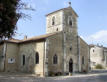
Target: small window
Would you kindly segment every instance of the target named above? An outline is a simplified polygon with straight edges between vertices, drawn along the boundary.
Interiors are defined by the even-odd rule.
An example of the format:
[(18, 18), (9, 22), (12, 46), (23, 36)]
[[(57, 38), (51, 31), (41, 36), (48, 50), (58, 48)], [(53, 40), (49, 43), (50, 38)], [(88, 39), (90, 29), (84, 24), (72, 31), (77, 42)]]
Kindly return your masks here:
[(53, 17), (52, 20), (52, 25), (55, 25), (55, 17)]
[(70, 47), (70, 52), (72, 49), (72, 47)]
[(84, 55), (82, 58), (82, 64), (84, 64)]
[(36, 52), (35, 59), (35, 64), (39, 64), (39, 54), (40, 53)]
[(94, 52), (95, 52), (94, 48), (93, 51)]
[(58, 31), (58, 27), (57, 30), (55, 31)]
[(25, 55), (23, 55), (23, 67), (25, 64)]
[(58, 58), (56, 54), (55, 54), (53, 58), (53, 64), (57, 64), (58, 60)]
[(71, 52), (72, 50), (72, 45), (71, 43), (70, 50)]

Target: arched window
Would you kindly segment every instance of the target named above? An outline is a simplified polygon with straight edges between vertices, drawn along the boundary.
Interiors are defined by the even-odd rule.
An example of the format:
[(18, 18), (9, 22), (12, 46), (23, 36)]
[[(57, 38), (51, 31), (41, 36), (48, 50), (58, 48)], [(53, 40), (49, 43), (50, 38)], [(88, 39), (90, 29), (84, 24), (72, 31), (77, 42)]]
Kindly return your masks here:
[(72, 20), (70, 20), (69, 23), (69, 25), (73, 26), (72, 25)]
[(35, 64), (39, 64), (39, 54), (40, 53), (36, 52), (35, 59)]
[(53, 17), (52, 20), (52, 25), (55, 25), (55, 17)]
[(53, 64), (57, 64), (58, 60), (58, 58), (56, 54), (53, 56)]
[(70, 15), (68, 18), (68, 23), (71, 27), (72, 25), (72, 17)]
[(85, 61), (84, 60), (84, 56), (82, 56), (82, 63), (83, 65)]
[(25, 55), (22, 56), (23, 60), (22, 64), (24, 67), (25, 63)]

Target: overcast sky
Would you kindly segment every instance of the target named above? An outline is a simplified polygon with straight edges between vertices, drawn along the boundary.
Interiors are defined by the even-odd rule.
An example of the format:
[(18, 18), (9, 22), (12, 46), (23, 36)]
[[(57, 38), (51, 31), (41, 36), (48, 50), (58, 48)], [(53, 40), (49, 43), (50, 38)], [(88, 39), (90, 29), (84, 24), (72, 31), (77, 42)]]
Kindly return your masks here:
[(46, 33), (46, 20), (45, 15), (56, 10), (63, 8), (68, 7), (68, 2), (71, 1), (72, 5), (72, 7), (79, 16), (78, 21), (78, 32), (81, 37), (89, 44), (93, 43), (95, 44), (100, 43), (100, 45), (102, 45), (107, 46), (107, 0), (22, 0), (27, 3), (28, 3), (28, 7), (29, 5), (33, 5), (31, 6), (37, 10), (35, 11), (29, 11), (31, 12), (26, 11), (25, 13), (26, 13), (32, 17), (31, 19), (20, 19), (17, 24), (18, 28), (18, 31), (16, 31), (20, 34), (17, 34), (15, 38), (22, 39), (26, 34), (29, 38), (30, 37), (41, 35)]

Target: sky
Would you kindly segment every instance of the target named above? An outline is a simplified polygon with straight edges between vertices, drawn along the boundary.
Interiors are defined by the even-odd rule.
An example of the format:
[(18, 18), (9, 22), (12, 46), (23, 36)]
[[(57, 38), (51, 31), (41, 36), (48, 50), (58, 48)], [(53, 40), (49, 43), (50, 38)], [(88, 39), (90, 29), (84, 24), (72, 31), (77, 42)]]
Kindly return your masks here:
[(15, 38), (19, 39), (23, 39), (26, 34), (28, 37), (29, 38), (35, 36), (46, 34), (46, 19), (45, 15), (49, 13), (59, 9), (68, 7), (68, 2), (71, 1), (71, 5), (72, 7), (78, 15), (78, 34), (89, 44), (97, 44), (107, 46), (107, 0), (23, 0), (23, 2), (27, 3), (29, 7), (30, 5), (36, 10), (34, 11), (22, 11), (31, 17), (32, 18), (23, 18), (18, 21), (17, 26), (18, 28), (17, 33), (19, 34), (16, 34)]

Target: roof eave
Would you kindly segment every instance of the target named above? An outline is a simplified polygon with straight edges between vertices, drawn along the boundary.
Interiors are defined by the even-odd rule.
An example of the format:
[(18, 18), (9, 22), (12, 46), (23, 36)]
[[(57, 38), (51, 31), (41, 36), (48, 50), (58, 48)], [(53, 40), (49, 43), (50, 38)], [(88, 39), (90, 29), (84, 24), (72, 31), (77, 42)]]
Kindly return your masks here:
[(45, 41), (47, 39), (45, 38), (41, 38), (43, 39), (31, 40), (19, 42), (19, 44), (24, 43), (35, 42)]

